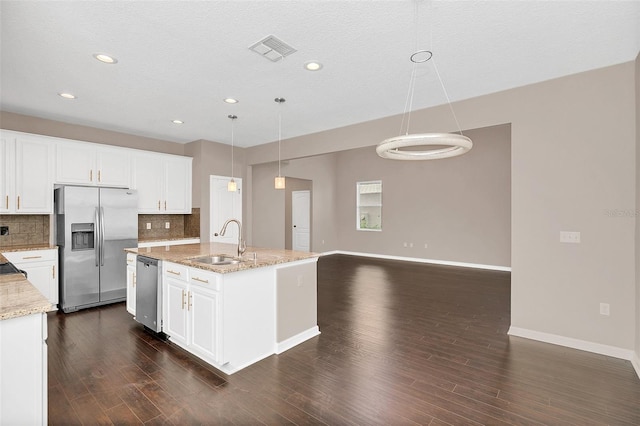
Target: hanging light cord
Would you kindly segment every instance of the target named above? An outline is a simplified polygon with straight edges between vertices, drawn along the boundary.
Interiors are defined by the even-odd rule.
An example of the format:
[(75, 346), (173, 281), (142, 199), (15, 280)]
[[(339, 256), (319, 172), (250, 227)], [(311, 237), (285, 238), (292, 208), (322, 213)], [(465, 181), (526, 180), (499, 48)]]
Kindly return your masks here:
[(279, 104), (279, 124), (278, 129), (279, 133), (278, 144), (278, 175), (280, 178), (281, 174), (281, 135), (282, 109), (282, 101), (280, 101)]
[(232, 141), (231, 162), (231, 175), (233, 181), (234, 175), (234, 124), (235, 120), (237, 117), (233, 115), (230, 115), (229, 118), (230, 118), (232, 122), (231, 131)]

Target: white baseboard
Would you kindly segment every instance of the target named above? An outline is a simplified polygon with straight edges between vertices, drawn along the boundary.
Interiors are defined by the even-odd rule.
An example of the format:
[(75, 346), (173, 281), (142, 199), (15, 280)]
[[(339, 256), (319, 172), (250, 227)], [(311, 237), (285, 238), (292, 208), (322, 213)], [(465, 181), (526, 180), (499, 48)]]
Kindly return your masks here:
[(634, 354), (632, 350), (581, 340), (537, 331), (511, 326), (508, 332), (509, 335), (515, 336), (571, 348), (590, 352), (626, 360), (632, 361)]
[(293, 347), (307, 340), (320, 334), (319, 327), (315, 326), (276, 344), (275, 353), (280, 354)]
[(637, 352), (633, 354), (631, 361), (631, 362), (639, 378), (640, 378), (640, 354)]
[(335, 251), (323, 252), (322, 255), (340, 254), (366, 257), (379, 258), (384, 259), (406, 261), (423, 263), (463, 267), (510, 272), (512, 267), (493, 265), (479, 264), (453, 261), (449, 261), (433, 259), (417, 258), (398, 256), (368, 253), (344, 251), (340, 250), (333, 250)]

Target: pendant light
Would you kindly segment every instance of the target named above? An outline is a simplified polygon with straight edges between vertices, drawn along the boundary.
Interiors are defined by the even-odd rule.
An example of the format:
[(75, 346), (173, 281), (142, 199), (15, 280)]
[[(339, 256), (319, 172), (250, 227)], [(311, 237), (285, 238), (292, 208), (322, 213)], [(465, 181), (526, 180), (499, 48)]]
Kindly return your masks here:
[(234, 168), (234, 122), (238, 117), (235, 115), (228, 115), (228, 118), (231, 119), (231, 143), (232, 141), (231, 148), (231, 179), (228, 183), (227, 188), (229, 192), (235, 192), (237, 189), (237, 185), (234, 179), (234, 172), (233, 174)]
[(281, 106), (279, 106), (278, 125), (279, 123), (278, 130), (278, 175), (275, 179), (275, 189), (285, 189), (285, 177), (281, 176), (281, 133), (282, 112), (281, 114), (282, 109), (282, 105), (286, 100), (283, 98), (276, 98), (273, 100)]
[[(377, 154), (383, 158), (399, 160), (426, 160), (446, 158), (461, 155), (469, 151), (473, 145), (471, 139), (463, 135), (458, 121), (434, 60), (432, 62), (435, 71), (458, 129), (458, 134), (452, 133), (433, 133), (409, 134), (409, 126), (418, 64), (425, 63), (432, 59), (433, 53), (429, 50), (417, 50), (410, 57), (413, 67), (410, 80), (409, 89), (401, 124), (400, 135), (385, 140), (379, 143), (376, 148)], [(416, 150), (415, 147), (435, 147), (435, 148), (420, 150)], [(416, 1), (416, 21), (417, 23), (418, 7)], [(402, 134), (405, 121), (406, 116), (406, 131)], [(417, 44), (417, 30), (416, 32), (416, 46)]]

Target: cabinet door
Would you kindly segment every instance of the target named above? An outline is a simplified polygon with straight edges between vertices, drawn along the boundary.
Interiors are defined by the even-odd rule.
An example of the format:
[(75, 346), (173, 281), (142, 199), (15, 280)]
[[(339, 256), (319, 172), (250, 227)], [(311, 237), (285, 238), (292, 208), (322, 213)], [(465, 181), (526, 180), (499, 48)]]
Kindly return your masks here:
[(188, 308), (190, 312), (190, 344), (193, 351), (199, 355), (212, 360), (218, 363), (218, 344), (217, 340), (218, 334), (216, 330), (218, 323), (218, 297), (217, 293), (204, 290), (192, 286), (189, 293)]
[(138, 154), (135, 158), (135, 188), (138, 192), (138, 213), (161, 213), (162, 199), (162, 189), (164, 182), (164, 164), (161, 157), (156, 155), (150, 155)]
[(8, 213), (13, 211), (15, 204), (14, 188), (15, 184), (15, 170), (14, 166), (15, 162), (14, 143), (14, 139), (4, 134), (0, 138), (0, 166), (3, 170), (0, 170), (0, 213)]
[(133, 266), (127, 266), (127, 281), (126, 304), (126, 308), (128, 312), (135, 316), (136, 302), (136, 275), (135, 262)]
[(187, 339), (187, 299), (188, 297), (186, 284), (176, 280), (169, 278), (165, 276), (164, 283), (166, 290), (166, 295), (165, 299), (166, 303), (165, 310), (165, 314), (163, 320), (163, 330), (170, 338), (174, 342), (185, 347), (188, 344)]
[(98, 180), (95, 157), (95, 149), (92, 145), (84, 143), (62, 142), (58, 142), (56, 147), (57, 151), (56, 156), (56, 183), (87, 185), (95, 185)]
[(130, 152), (124, 149), (104, 148), (97, 148), (97, 184), (104, 186), (129, 188), (130, 184), (130, 173), (131, 169), (130, 162), (131, 157)]
[(16, 213), (30, 213), (53, 214), (53, 164), (54, 144), (47, 139), (41, 140), (29, 137), (19, 137), (16, 142), (16, 209)]
[(181, 158), (166, 158), (165, 175), (165, 195), (162, 207), (163, 212), (168, 213), (191, 213), (192, 196), (191, 191), (191, 159), (187, 157)]
[(57, 294), (52, 294), (51, 282), (56, 273), (53, 265), (44, 263), (37, 263), (35, 264), (16, 264), (16, 267), (27, 272), (29, 282), (30, 282), (51, 302), (57, 304)]

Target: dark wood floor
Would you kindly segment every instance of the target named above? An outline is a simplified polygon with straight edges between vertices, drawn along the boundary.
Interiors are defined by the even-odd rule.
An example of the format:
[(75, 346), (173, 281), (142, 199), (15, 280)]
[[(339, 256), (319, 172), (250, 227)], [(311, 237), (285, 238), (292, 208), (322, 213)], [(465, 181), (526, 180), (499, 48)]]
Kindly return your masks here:
[(152, 338), (127, 314), (123, 303), (69, 314), (49, 314), (49, 420), (51, 424), (256, 424), (401, 425), (410, 424), (443, 425), (509, 424), (640, 425), (640, 382), (629, 362), (505, 335), (510, 323), (510, 273), (388, 261), (335, 255), (319, 259), (318, 318), (322, 334), (280, 355), (270, 357), (228, 377), (173, 345)]

